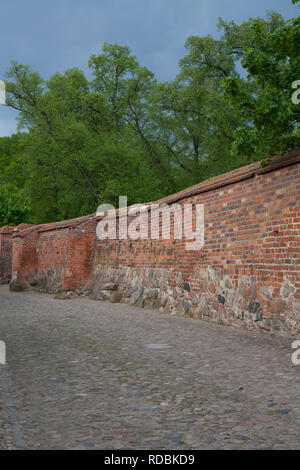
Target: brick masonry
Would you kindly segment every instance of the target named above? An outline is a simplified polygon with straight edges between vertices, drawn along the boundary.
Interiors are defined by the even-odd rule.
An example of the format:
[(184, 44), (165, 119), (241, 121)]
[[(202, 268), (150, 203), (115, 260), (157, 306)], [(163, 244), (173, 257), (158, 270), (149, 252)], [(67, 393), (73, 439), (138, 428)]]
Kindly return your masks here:
[(8, 283), (11, 279), (12, 269), (12, 239), (14, 234), (19, 233), (23, 230), (32, 226), (29, 224), (21, 224), (18, 226), (5, 226), (0, 229), (0, 284)]
[(93, 258), (92, 249), (95, 243), (97, 220), (92, 215), (67, 221), (31, 227), (19, 233), (12, 234), (12, 261), (11, 290), (23, 290), (27, 288), (33, 288), (40, 291), (55, 293), (59, 291), (74, 290), (83, 287), (89, 280)]
[(5, 283), (10, 281), (12, 268), (11, 263), (12, 265), (12, 234), (15, 228), (15, 227), (5, 226), (0, 229), (0, 283)]
[[(216, 177), (161, 200), (156, 203), (178, 204), (182, 209), (185, 204), (204, 204), (205, 220), (205, 243), (201, 250), (186, 251), (186, 240), (169, 239), (107, 240), (98, 240), (96, 236), (96, 226), (99, 219), (94, 214), (69, 221), (23, 228), (16, 231), (6, 227), (0, 230), (0, 278), (11, 278), (11, 289), (16, 290), (31, 288), (53, 292), (79, 290), (95, 299), (129, 303), (133, 305), (158, 308), (163, 312), (176, 313), (229, 325), (258, 329), (300, 337), (300, 149), (272, 158), (266, 167), (256, 163)], [(132, 223), (133, 216), (127, 222)]]

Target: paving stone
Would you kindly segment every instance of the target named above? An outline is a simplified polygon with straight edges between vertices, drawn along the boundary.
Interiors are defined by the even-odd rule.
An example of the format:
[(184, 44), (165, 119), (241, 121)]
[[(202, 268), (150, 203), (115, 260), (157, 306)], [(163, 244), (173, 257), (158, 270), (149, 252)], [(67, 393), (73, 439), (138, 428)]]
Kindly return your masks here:
[[(291, 363), (291, 339), (217, 325), (183, 316), (163, 315), (152, 309), (138, 309), (133, 305), (94, 301), (83, 297), (70, 298), (69, 303), (42, 293), (10, 292), (7, 285), (1, 285), (0, 290), (1, 339), (7, 343), (7, 383), (22, 437), (27, 449), (171, 449), (185, 450), (200, 449), (300, 449), (299, 426), (299, 367)], [(0, 378), (0, 449), (16, 448), (16, 436)], [(145, 349), (144, 344), (166, 344), (172, 347), (160, 349)], [(143, 293), (138, 292), (134, 304)]]

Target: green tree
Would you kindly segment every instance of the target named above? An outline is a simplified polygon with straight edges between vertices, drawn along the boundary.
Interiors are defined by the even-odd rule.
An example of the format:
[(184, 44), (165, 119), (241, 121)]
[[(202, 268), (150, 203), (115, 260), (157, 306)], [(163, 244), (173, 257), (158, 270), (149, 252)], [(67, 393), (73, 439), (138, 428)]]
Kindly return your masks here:
[(17, 225), (25, 222), (29, 222), (30, 203), (25, 199), (23, 191), (17, 191), (15, 187), (7, 185), (0, 185), (0, 227), (6, 225)]
[(177, 191), (176, 183), (172, 174), (169, 170), (169, 166), (163, 155), (159, 144), (161, 135), (151, 115), (151, 106), (152, 98), (156, 91), (157, 84), (153, 74), (145, 67), (141, 67), (134, 56), (132, 56), (130, 48), (117, 45), (104, 44), (102, 54), (90, 58), (89, 64), (95, 78), (92, 85), (98, 99), (103, 100), (110, 119), (110, 128), (118, 135), (125, 133), (125, 138), (132, 141), (133, 145), (138, 146), (144, 158), (144, 162), (154, 173), (160, 185), (164, 186), (167, 191)]
[[(144, 199), (148, 191), (149, 197), (160, 196), (159, 182), (151, 172), (151, 168), (142, 162), (142, 155), (123, 122), (116, 124), (116, 108), (110, 108), (106, 102), (103, 90), (96, 91), (94, 84), (89, 84), (82, 73), (76, 69), (69, 70), (63, 74), (55, 74), (46, 83), (26, 66), (13, 63), (7, 75), (10, 80), (7, 84), (9, 105), (20, 111), (20, 125), (29, 128), (26, 148), (22, 157), (26, 168), (26, 188), (32, 203), (34, 221), (52, 220), (82, 215), (88, 212), (94, 212), (101, 202), (117, 203), (119, 192), (128, 195), (130, 202), (137, 202)], [(115, 125), (120, 125), (120, 131), (116, 132)]]
[(258, 159), (295, 148), (300, 145), (299, 125), (300, 115), (300, 108), (292, 103), (292, 84), (300, 75), (300, 59), (299, 55), (300, 33), (300, 18), (288, 21), (279, 28), (266, 34), (258, 20), (252, 24), (253, 38), (253, 45), (246, 51), (242, 60), (242, 64), (248, 72), (247, 78), (228, 77), (224, 81), (227, 99), (234, 111), (241, 118), (241, 124), (237, 129), (234, 135), (234, 142), (232, 148), (235, 154), (255, 155)]
[[(128, 195), (129, 204), (154, 200), (208, 178), (271, 154), (297, 147), (299, 143), (299, 107), (291, 103), (292, 82), (300, 78), (298, 49), (299, 42), (299, 19), (286, 21), (277, 13), (268, 11), (266, 19), (251, 19), (238, 25), (232, 21), (219, 20), (218, 27), (221, 33), (219, 38), (192, 36), (186, 40), (186, 54), (180, 61), (180, 71), (173, 81), (159, 83), (148, 69), (140, 65), (128, 46), (105, 44), (100, 54), (90, 56), (89, 65), (93, 78), (89, 81), (79, 69), (73, 67), (62, 74), (56, 73), (46, 80), (27, 66), (13, 62), (7, 74), (8, 105), (19, 111), (19, 128), (27, 131), (0, 143), (0, 169), (2, 180), (2, 194), (17, 208), (20, 200), (26, 201), (27, 219), (36, 223), (74, 217), (94, 212), (99, 204), (105, 202), (117, 204), (119, 195)], [(17, 200), (9, 199), (11, 194), (16, 194)]]
[(242, 80), (240, 76), (241, 68), (240, 64), (248, 49), (254, 45), (255, 39), (253, 26), (257, 20), (260, 25), (263, 37), (267, 37), (269, 33), (279, 30), (285, 23), (281, 15), (274, 12), (268, 12), (266, 20), (261, 19), (255, 20), (251, 18), (240, 25), (220, 19), (217, 27), (223, 32), (219, 40), (209, 37), (190, 36), (185, 45), (187, 53), (180, 62), (180, 72), (174, 81), (157, 85), (156, 104), (157, 110), (155, 118), (158, 127), (164, 131), (160, 140), (161, 146), (161, 153), (166, 153), (169, 157), (171, 170), (176, 174), (177, 186), (182, 188), (218, 174), (248, 163), (253, 158), (260, 158), (254, 154), (249, 155), (242, 152), (231, 153), (235, 140), (236, 130), (244, 123), (243, 118), (230, 101), (224, 97), (224, 80)]
[(0, 138), (0, 173), (1, 177), (0, 184), (0, 226), (5, 225), (17, 225), (22, 222), (30, 222), (30, 202), (27, 196), (24, 188), (26, 180), (26, 176), (24, 170), (24, 166), (22, 162), (22, 156), (25, 146), (26, 136), (21, 134), (15, 134), (10, 137), (6, 137)]

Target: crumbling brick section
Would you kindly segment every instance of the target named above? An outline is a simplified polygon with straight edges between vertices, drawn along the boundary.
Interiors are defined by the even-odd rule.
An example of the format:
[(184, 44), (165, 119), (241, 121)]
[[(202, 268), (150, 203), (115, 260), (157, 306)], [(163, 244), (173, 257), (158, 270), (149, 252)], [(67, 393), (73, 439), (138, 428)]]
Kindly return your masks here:
[(89, 279), (92, 259), (92, 247), (95, 241), (96, 225), (96, 220), (93, 215), (61, 222), (34, 226), (13, 235), (12, 264), (12, 279), (10, 285), (11, 290), (17, 291), (26, 289), (30, 286), (36, 290), (55, 293), (62, 290), (73, 290), (83, 287)]
[(4, 283), (9, 282), (11, 278), (12, 266), (12, 237), (15, 227), (5, 226), (0, 229), (0, 283)]
[(12, 270), (12, 239), (14, 234), (18, 233), (27, 228), (31, 226), (30, 224), (21, 224), (18, 226), (5, 226), (0, 229), (0, 283), (7, 283), (11, 280)]
[[(186, 239), (176, 240), (173, 232), (170, 239), (115, 239), (97, 240), (96, 227), (99, 220), (94, 214), (67, 221), (15, 229), (5, 227), (0, 230), (0, 278), (12, 279), (10, 284), (12, 290), (32, 288), (49, 292), (80, 290), (95, 299), (127, 303), (141, 307), (155, 307), (162, 312), (179, 314), (229, 325), (263, 330), (281, 334), (300, 336), (300, 149), (270, 158), (268, 165), (263, 166), (258, 162), (206, 181), (156, 202), (158, 204), (179, 205), (182, 210), (186, 203), (194, 205), (203, 204), (205, 217), (205, 240), (203, 249), (186, 251)], [(129, 217), (129, 225), (135, 217)], [(118, 215), (118, 222), (124, 220)]]
[(68, 289), (79, 289), (85, 286), (89, 279), (91, 273), (92, 253), (92, 249), (94, 245), (96, 226), (96, 219), (92, 218), (92, 219), (79, 226), (74, 230), (70, 232), (66, 242), (66, 257), (65, 268), (63, 273), (62, 284), (63, 288)]

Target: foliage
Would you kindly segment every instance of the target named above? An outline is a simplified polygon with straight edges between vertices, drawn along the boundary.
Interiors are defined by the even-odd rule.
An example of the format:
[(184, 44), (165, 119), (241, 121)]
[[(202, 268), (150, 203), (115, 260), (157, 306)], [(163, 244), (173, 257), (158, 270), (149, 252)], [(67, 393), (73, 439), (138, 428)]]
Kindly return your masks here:
[(299, 55), (300, 33), (300, 18), (289, 21), (280, 28), (265, 35), (259, 20), (255, 21), (252, 26), (254, 41), (252, 47), (247, 50), (242, 60), (242, 64), (248, 72), (248, 78), (229, 77), (224, 80), (224, 84), (227, 96), (236, 113), (240, 118), (242, 123), (233, 135), (235, 139), (233, 149), (237, 154), (243, 153), (248, 155), (255, 154), (261, 157), (266, 157), (272, 154), (296, 148), (300, 145), (300, 108), (292, 102), (292, 84), (300, 75), (300, 59)]
[(9, 225), (17, 225), (21, 223), (29, 221), (28, 214), (30, 210), (29, 203), (23, 193), (18, 191), (15, 187), (6, 186), (0, 185), (0, 226)]
[(127, 195), (129, 204), (154, 200), (208, 178), (271, 154), (299, 146), (299, 108), (291, 103), (291, 85), (300, 75), (297, 47), (299, 43), (299, 19), (286, 21), (277, 13), (268, 11), (266, 19), (251, 19), (239, 25), (220, 19), (218, 25), (221, 34), (219, 38), (192, 36), (185, 41), (186, 54), (180, 61), (180, 72), (171, 82), (158, 82), (152, 72), (140, 65), (128, 46), (105, 44), (100, 54), (90, 56), (89, 64), (93, 80), (88, 80), (82, 71), (72, 68), (63, 73), (56, 73), (46, 80), (28, 66), (13, 62), (6, 76), (7, 104), (19, 112), (19, 130), (26, 131), (0, 140), (0, 175), (1, 223), (16, 223), (21, 220), (36, 223), (75, 217), (95, 211), (100, 203), (118, 204), (118, 195)]
[(30, 222), (30, 211), (31, 211), (29, 198), (24, 190), (25, 180), (24, 166), (22, 162), (24, 147), (24, 140), (23, 136), (19, 134), (12, 135), (14, 136), (0, 138), (0, 173), (1, 177), (0, 184), (0, 227), (4, 225), (17, 225), (22, 222)]

